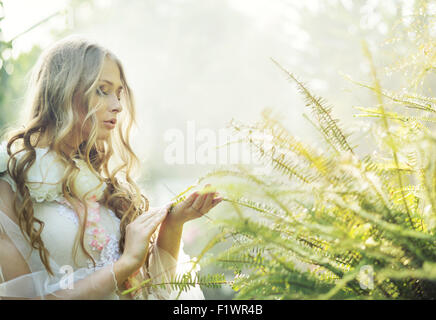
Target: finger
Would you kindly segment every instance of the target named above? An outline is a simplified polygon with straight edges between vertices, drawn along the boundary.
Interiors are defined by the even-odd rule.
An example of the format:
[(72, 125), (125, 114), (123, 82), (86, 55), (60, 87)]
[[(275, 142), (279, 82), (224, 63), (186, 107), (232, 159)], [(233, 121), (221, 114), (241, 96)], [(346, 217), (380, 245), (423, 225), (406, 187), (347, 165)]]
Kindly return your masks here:
[(202, 210), (209, 210), (212, 203), (213, 199), (215, 195), (215, 193), (209, 193), (206, 198), (203, 204), (203, 206)]
[(160, 207), (153, 208), (153, 211), (151, 213), (153, 216), (158, 215), (163, 215), (167, 214), (169, 210), (172, 205), (172, 202), (170, 202)]
[(192, 205), (191, 206), (194, 210), (195, 211), (199, 213), (200, 209), (201, 209), (206, 197), (207, 197), (207, 194), (202, 194), (204, 195), (199, 195)]
[(170, 202), (168, 203), (162, 207), (162, 211), (164, 215), (165, 213), (165, 215), (169, 213), (169, 211), (173, 205), (173, 202)]
[(143, 223), (152, 219), (159, 213), (157, 210), (153, 209), (151, 210), (149, 210), (143, 213), (134, 220), (135, 222), (139, 223)]
[(199, 195), (197, 192), (194, 192), (186, 199), (181, 203), (180, 204), (180, 208), (183, 210), (192, 206), (192, 205)]
[(213, 199), (212, 204), (212, 208), (218, 204), (218, 203), (222, 202), (223, 198), (221, 197)]
[(162, 222), (165, 218), (165, 216), (163, 215), (161, 216), (156, 216), (152, 219), (148, 220), (147, 221), (140, 224), (143, 227), (149, 229), (147, 230), (151, 230), (154, 232), (158, 225), (162, 223)]
[(217, 192), (215, 188), (211, 187), (209, 183), (208, 185), (206, 185), (203, 189), (199, 191), (199, 194), (202, 195), (208, 194), (215, 193)]
[(138, 221), (139, 224), (149, 224), (153, 222), (154, 221), (159, 219), (160, 215), (156, 214), (144, 214), (148, 216), (147, 217), (143, 219), (139, 220)]
[(138, 223), (146, 223), (150, 222), (151, 219), (164, 217), (167, 215), (169, 208), (171, 204), (167, 204), (167, 205), (161, 208), (153, 208), (146, 212), (141, 215), (138, 219)]
[(172, 205), (172, 203), (170, 202), (159, 208), (158, 212), (156, 214), (157, 217), (159, 217), (159, 219), (162, 219), (166, 217), (169, 212), (170, 209)]
[(156, 217), (156, 219), (151, 220), (148, 224), (149, 227), (153, 230), (155, 230), (158, 225), (161, 224), (165, 217), (164, 216), (162, 217)]
[(215, 188), (210, 185), (212, 184), (206, 184), (202, 191), (202, 192), (207, 193), (212, 193), (216, 191)]

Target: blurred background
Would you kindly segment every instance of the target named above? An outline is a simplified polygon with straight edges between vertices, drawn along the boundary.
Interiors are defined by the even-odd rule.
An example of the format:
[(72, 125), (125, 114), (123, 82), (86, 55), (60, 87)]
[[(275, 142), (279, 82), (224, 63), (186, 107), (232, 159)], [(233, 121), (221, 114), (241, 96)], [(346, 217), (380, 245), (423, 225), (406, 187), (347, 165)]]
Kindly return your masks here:
[[(362, 52), (362, 41), (365, 40), (377, 63), (392, 66), (379, 75), (385, 87), (401, 87), (394, 76), (395, 72), (402, 72), (401, 64), (389, 55), (389, 47), (395, 44), (394, 34), (399, 23), (406, 25), (417, 1), (386, 0), (382, 1), (338, 0), (170, 0), (161, 1), (140, 0), (4, 0), (0, 8), (0, 54), (0, 129), (17, 123), (26, 88), (28, 73), (43, 49), (66, 35), (79, 34), (94, 40), (110, 49), (122, 62), (135, 97), (138, 113), (137, 128), (131, 142), (143, 163), (142, 172), (139, 181), (152, 206), (158, 206), (168, 201), (217, 165), (230, 164), (233, 160), (212, 155), (207, 162), (192, 158), (192, 152), (200, 153), (201, 146), (210, 151), (228, 141), (220, 138), (231, 119), (247, 122), (256, 121), (265, 107), (271, 107), (280, 115), (280, 119), (294, 135), (317, 144), (319, 138), (304, 118), (305, 106), (295, 87), (287, 81), (286, 75), (271, 61), (271, 57), (302, 80), (318, 95), (324, 97), (333, 107), (333, 113), (352, 136), (352, 140), (360, 150), (365, 151), (365, 124), (354, 117), (356, 106), (372, 106), (375, 102), (367, 92), (346, 79), (344, 75), (363, 82), (369, 79), (370, 67)], [(187, 223), (183, 236), (186, 253), (197, 255), (213, 231), (213, 227), (206, 218)], [(206, 299), (230, 299), (234, 295), (230, 286), (217, 289), (205, 289)], [(229, 208), (224, 203), (211, 211), (210, 216), (225, 214)], [(177, 162), (170, 160), (174, 145), (178, 148)], [(219, 272), (218, 268), (208, 267), (204, 271)]]

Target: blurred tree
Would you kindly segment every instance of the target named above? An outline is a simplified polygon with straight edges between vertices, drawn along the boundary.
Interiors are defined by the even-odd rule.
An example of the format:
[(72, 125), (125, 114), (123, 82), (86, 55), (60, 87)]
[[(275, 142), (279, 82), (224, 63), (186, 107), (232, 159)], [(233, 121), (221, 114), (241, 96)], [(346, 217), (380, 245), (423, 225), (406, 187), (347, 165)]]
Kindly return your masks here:
[(17, 116), (17, 112), (20, 108), (22, 103), (26, 84), (25, 78), (28, 73), (35, 62), (41, 51), (40, 47), (36, 45), (28, 52), (19, 54), (15, 59), (12, 55), (13, 42), (23, 35), (49, 20), (53, 17), (61, 13), (57, 12), (42, 20), (9, 40), (5, 40), (3, 36), (1, 24), (4, 18), (3, 9), (4, 11), (3, 1), (0, 1), (1, 16), (0, 17), (0, 111), (1, 115), (0, 120), (0, 130), (16, 120)]
[(3, 40), (3, 35), (1, 27), (1, 23), (4, 18), (3, 11), (4, 10), (3, 5), (3, 1), (0, 1), (0, 8), (1, 12), (0, 21), (0, 109), (1, 113), (0, 122), (0, 129), (6, 123), (10, 116), (8, 110), (4, 107), (5, 103), (9, 77), (13, 70), (12, 64), (8, 60), (8, 53), (10, 53), (12, 47), (11, 43)]
[[(30, 71), (40, 54), (42, 50), (38, 44), (34, 45), (30, 51), (21, 53), (14, 58), (12, 54), (14, 41), (49, 21), (53, 18), (62, 15), (69, 15), (71, 24), (74, 24), (75, 11), (82, 5), (87, 4), (91, 4), (93, 0), (71, 0), (66, 7), (66, 9), (55, 12), (8, 40), (4, 39), (2, 31), (2, 21), (4, 18), (4, 6), (3, 1), (0, 1), (0, 115), (0, 135), (5, 126), (13, 124), (17, 120), (18, 112), (23, 104), (27, 81), (26, 77)], [(52, 35), (56, 39), (60, 38), (68, 33), (68, 28), (62, 28), (57, 30), (52, 30)]]

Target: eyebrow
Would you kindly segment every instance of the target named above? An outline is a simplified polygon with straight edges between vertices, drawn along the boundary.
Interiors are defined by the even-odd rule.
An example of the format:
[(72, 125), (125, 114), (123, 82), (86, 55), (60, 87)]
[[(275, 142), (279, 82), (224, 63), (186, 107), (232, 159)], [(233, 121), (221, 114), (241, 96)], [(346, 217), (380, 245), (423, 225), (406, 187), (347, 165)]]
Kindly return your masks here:
[[(111, 81), (104, 79), (100, 79), (99, 81), (105, 82), (113, 86), (114, 85)], [(123, 89), (123, 86), (120, 85), (118, 88), (119, 89)]]

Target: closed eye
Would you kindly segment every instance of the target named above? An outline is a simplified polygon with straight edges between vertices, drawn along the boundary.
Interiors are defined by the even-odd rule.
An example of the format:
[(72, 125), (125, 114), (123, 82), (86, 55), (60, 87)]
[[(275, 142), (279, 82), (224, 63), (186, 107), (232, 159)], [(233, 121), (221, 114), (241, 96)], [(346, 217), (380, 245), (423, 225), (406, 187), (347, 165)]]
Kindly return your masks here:
[(96, 89), (97, 93), (97, 94), (102, 95), (108, 95), (108, 91), (107, 93), (104, 89), (104, 87), (100, 87)]

